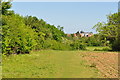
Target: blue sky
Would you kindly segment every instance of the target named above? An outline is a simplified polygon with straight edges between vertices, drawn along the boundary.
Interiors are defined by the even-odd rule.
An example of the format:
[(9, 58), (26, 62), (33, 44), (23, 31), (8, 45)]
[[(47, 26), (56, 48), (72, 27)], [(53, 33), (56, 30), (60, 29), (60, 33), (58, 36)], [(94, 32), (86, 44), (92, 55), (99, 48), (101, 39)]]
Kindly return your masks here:
[(29, 15), (38, 17), (39, 19), (43, 19), (48, 23), (54, 25), (59, 25), (64, 27), (64, 32), (67, 33), (74, 33), (81, 30), (88, 32), (92, 32), (97, 33), (91, 28), (98, 22), (107, 21), (106, 15), (111, 14), (109, 13), (114, 13), (118, 11), (118, 3), (116, 2), (13, 2), (12, 10), (14, 10), (16, 14), (17, 13), (18, 13), (24, 16)]

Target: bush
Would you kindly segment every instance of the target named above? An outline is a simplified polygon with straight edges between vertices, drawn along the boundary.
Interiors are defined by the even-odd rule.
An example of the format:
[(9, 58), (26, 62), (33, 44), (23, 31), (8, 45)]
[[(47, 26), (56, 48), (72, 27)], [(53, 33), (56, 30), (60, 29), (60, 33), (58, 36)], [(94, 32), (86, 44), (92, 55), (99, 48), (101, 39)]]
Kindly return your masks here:
[(70, 50), (70, 46), (66, 44), (64, 44), (55, 40), (45, 40), (43, 44), (43, 48), (46, 49), (61, 50)]
[(3, 16), (2, 18), (4, 21), (4, 25), (2, 27), (3, 32), (2, 35), (2, 40), (3, 38), (2, 43), (2, 49), (4, 54), (13, 54), (13, 53), (17, 54), (24, 53), (28, 53), (33, 49), (34, 49), (35, 44), (36, 46), (36, 41), (34, 39), (34, 34), (33, 30), (25, 25), (24, 22), (23, 18), (21, 16), (14, 14), (16, 15), (8, 16)]
[(117, 40), (113, 42), (112, 46), (111, 46), (113, 51), (120, 51), (120, 42)]
[(76, 41), (71, 44), (70, 45), (73, 50), (85, 50), (86, 49), (86, 45), (83, 43), (78, 42), (80, 41)]

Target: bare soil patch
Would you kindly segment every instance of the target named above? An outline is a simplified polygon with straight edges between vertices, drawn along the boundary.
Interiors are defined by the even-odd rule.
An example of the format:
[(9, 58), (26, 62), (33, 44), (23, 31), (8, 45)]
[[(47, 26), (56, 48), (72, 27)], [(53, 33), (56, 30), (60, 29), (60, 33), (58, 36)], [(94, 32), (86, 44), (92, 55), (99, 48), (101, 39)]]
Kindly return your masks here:
[(84, 59), (88, 61), (90, 63), (91, 67), (96, 67), (100, 72), (104, 78), (118, 78), (118, 52), (87, 52), (89, 53), (84, 53), (83, 55)]

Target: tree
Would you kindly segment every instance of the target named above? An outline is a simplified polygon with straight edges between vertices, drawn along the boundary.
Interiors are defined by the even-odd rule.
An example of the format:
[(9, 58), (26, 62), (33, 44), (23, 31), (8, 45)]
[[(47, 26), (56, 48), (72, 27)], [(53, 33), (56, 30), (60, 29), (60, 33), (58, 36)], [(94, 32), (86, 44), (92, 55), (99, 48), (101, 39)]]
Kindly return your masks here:
[(101, 35), (105, 36), (107, 40), (109, 40), (112, 45), (112, 49), (115, 50), (120, 50), (120, 45), (117, 45), (119, 40), (120, 40), (119, 35), (118, 37), (120, 28), (119, 25), (120, 27), (120, 20), (118, 14), (119, 13), (113, 13), (115, 14), (108, 15), (107, 18), (108, 19), (107, 23), (103, 22), (100, 22), (96, 24), (93, 28), (96, 28), (96, 32), (97, 30), (100, 34)]
[[(36, 49), (40, 50), (41, 49), (45, 49), (47, 48), (43, 45), (46, 44), (54, 45), (54, 49), (61, 49), (64, 44), (62, 43), (63, 39), (65, 39), (66, 36), (63, 31), (63, 27), (59, 26), (59, 30), (56, 26), (46, 23), (43, 19), (38, 19), (37, 17), (33, 16), (28, 16), (24, 17), (19, 15), (20, 14), (11, 13), (9, 12), (13, 12), (9, 10), (11, 7), (12, 6), (10, 1), (6, 2), (3, 1), (2, 4), (3, 5), (1, 10), (2, 12), (2, 17), (1, 21), (2, 25), (2, 28), (0, 28), (0, 35), (2, 35), (2, 49), (4, 54), (11, 54), (15, 53), (18, 54), (23, 53), (21, 54), (28, 53), (33, 49), (37, 50)], [(52, 49), (53, 49), (49, 45), (48, 47)], [(51, 42), (48, 41), (52, 40), (51, 41)], [(55, 46), (56, 44), (57, 46), (57, 47)]]
[(59, 24), (57, 27), (58, 30), (63, 31), (64, 27), (61, 27)]
[(35, 38), (35, 34), (32, 29), (25, 25), (24, 23), (24, 19), (20, 16), (16, 14), (7, 16), (3, 15), (2, 18), (4, 24), (2, 26), (2, 49), (4, 54), (13, 54), (13, 53), (17, 54), (24, 53), (29, 53), (33, 48), (34, 50), (34, 46), (36, 45), (36, 42), (34, 36)]
[(84, 31), (80, 31), (80, 33), (84, 33)]
[(2, 6), (0, 10), (0, 12), (4, 15), (9, 15), (14, 13), (14, 11), (9, 11), (9, 10), (12, 6), (11, 1), (5, 2), (2, 1), (1, 5), (0, 6)]

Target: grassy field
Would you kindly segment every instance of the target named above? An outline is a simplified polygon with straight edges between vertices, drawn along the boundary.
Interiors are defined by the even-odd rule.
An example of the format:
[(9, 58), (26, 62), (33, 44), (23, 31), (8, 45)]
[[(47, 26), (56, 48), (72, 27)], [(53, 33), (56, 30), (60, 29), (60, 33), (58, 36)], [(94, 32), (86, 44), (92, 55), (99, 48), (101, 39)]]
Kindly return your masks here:
[(2, 68), (3, 74), (3, 78), (96, 78), (101, 77), (98, 70), (94, 67), (90, 67), (92, 66), (86, 62), (83, 58), (83, 55), (80, 53), (87, 53), (90, 51), (61, 51), (47, 50), (44, 50), (40, 51), (35, 51), (30, 53), (32, 54), (18, 55), (12, 55), (8, 57), (3, 56), (3, 64)]
[(97, 47), (92, 47), (94, 46), (90, 47), (87, 47), (87, 50), (90, 51), (96, 51), (94, 50), (98, 51), (96, 50), (101, 51), (107, 51), (112, 49), (109, 47), (101, 47), (103, 46), (99, 47), (101, 46)]

